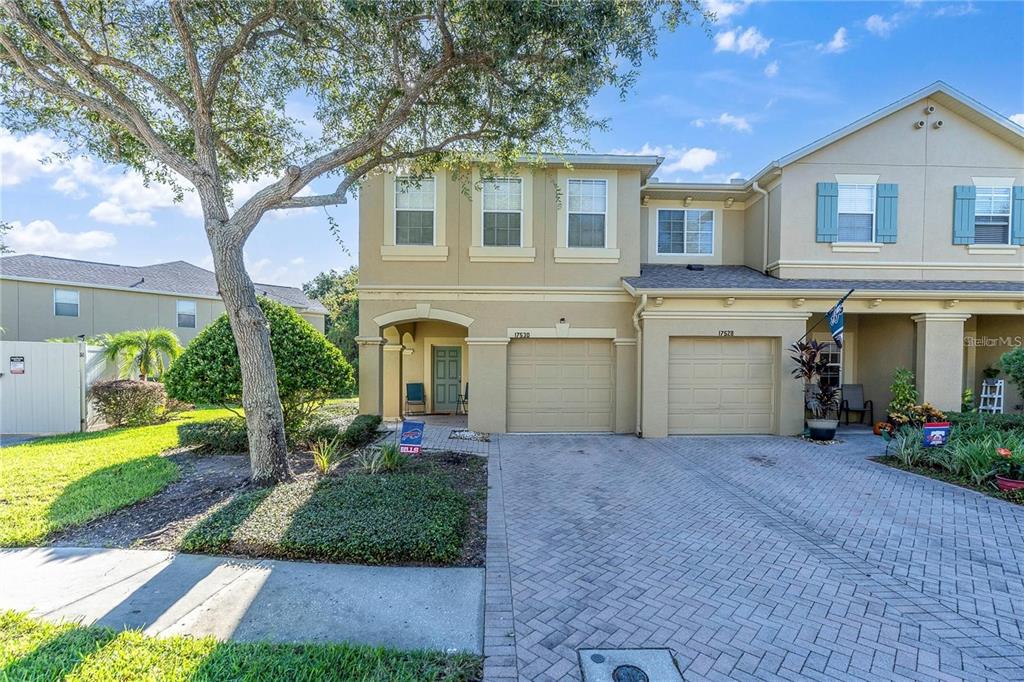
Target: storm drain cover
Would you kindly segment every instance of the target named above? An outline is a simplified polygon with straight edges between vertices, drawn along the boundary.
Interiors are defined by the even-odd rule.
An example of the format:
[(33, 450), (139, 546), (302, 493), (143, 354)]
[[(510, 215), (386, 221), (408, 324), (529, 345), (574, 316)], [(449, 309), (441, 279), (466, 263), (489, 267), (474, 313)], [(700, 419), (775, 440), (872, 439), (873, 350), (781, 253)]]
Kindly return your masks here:
[(584, 682), (682, 682), (682, 678), (669, 649), (645, 649), (579, 649), (580, 668)]

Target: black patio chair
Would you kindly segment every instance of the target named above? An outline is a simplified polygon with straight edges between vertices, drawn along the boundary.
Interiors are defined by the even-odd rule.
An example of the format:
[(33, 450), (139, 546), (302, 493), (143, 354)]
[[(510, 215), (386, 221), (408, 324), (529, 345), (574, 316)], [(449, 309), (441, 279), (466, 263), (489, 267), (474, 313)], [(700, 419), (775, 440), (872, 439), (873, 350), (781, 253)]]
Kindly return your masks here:
[(850, 425), (850, 413), (853, 412), (860, 414), (857, 423), (862, 424), (865, 415), (869, 415), (869, 424), (874, 425), (873, 406), (873, 400), (864, 400), (864, 390), (863, 385), (857, 384), (845, 384), (841, 386), (842, 395), (841, 410), (845, 415), (845, 424)]

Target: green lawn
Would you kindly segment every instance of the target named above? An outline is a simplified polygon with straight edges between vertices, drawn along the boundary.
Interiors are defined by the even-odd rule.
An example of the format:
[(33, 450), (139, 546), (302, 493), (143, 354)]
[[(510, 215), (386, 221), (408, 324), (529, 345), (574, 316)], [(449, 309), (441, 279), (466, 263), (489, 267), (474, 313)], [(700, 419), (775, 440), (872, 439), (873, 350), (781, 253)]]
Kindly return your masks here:
[(208, 409), (185, 413), (181, 420), (152, 426), (60, 435), (0, 449), (0, 547), (38, 544), (53, 532), (89, 521), (155, 494), (178, 476), (178, 466), (158, 453), (178, 445), (178, 426), (185, 420), (206, 420), (229, 415), (228, 410)]
[(425, 651), (403, 652), (374, 647), (343, 644), (321, 645), (288, 645), (257, 643), (221, 643), (211, 638), (200, 639), (185, 637), (151, 638), (136, 631), (116, 632), (110, 629), (69, 624), (57, 625), (35, 620), (17, 612), (0, 612), (0, 680), (127, 682), (138, 680), (160, 680), (164, 682), (196, 682), (208, 680), (356, 680), (368, 682), (469, 682), (481, 678), (481, 659), (476, 656)]

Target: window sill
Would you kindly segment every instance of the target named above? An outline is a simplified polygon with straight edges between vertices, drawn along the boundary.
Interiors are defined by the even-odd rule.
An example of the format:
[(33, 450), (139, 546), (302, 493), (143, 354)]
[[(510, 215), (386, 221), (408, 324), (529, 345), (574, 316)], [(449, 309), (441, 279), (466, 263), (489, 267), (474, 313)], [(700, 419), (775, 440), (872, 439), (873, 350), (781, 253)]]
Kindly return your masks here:
[(519, 262), (535, 262), (536, 250), (532, 247), (507, 247), (485, 246), (474, 246), (469, 249), (470, 262), (506, 262), (510, 263)]
[(882, 244), (870, 242), (865, 243), (843, 242), (832, 242), (832, 253), (880, 253)]
[(967, 246), (968, 254), (973, 255), (1016, 255), (1021, 247), (1016, 245), (980, 244), (971, 244)]
[(392, 245), (381, 245), (380, 250), (382, 260), (387, 261), (446, 261), (448, 257), (448, 246)]
[(558, 247), (554, 249), (554, 258), (557, 263), (580, 263), (589, 264), (618, 263), (620, 258), (620, 253), (619, 249), (606, 248), (574, 248)]

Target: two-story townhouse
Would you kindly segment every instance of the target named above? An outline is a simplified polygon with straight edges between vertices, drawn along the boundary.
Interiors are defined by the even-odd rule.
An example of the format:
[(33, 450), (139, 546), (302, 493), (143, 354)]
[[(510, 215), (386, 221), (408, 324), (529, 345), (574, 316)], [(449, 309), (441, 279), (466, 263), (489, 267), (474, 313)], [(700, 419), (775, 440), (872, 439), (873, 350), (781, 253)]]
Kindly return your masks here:
[[(832, 348), (831, 379), (840, 384), (861, 384), (882, 417), (893, 371), (901, 366), (915, 370), (921, 397), (945, 409), (959, 409), (963, 388), (979, 388), (981, 373), (1024, 335), (1024, 130), (943, 83), (936, 83), (766, 166), (750, 180), (723, 184), (658, 182), (653, 176), (662, 159), (642, 156), (575, 155), (540, 168), (524, 164), (509, 178), (457, 180), (442, 172), (423, 181), (384, 173), (365, 182), (360, 201), (360, 410), (399, 417), (408, 383), (424, 384), (428, 411), (449, 412), (470, 385), (469, 428), (480, 431), (632, 431), (647, 436), (692, 433), (798, 433), (804, 420), (803, 388), (789, 377), (788, 346), (808, 333), (824, 342), (831, 338), (821, 316), (848, 290), (845, 345)], [(1011, 409), (1022, 401), (1012, 390), (1006, 402)]]

